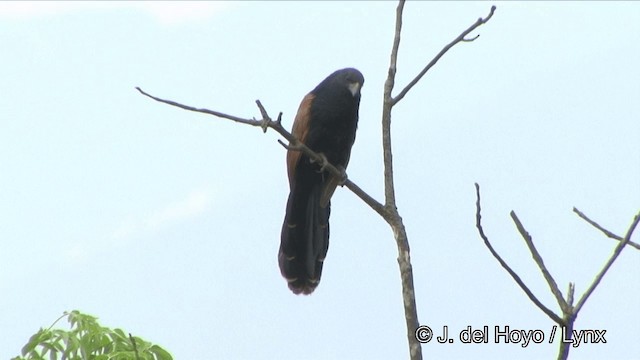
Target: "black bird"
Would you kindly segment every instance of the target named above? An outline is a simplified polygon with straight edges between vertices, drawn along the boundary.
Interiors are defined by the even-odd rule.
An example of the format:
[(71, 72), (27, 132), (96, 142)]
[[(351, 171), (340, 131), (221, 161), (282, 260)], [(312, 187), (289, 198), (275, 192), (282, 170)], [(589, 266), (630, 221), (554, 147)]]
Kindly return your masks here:
[[(281, 273), (287, 279), (289, 288), (296, 294), (311, 294), (319, 283), (324, 260), (328, 250), (329, 236), (330, 197), (343, 180), (321, 169), (321, 164), (311, 162), (302, 152), (289, 149), (287, 153), (287, 166), (290, 189), (281, 236), (281, 243), (278, 256)], [(364, 81), (363, 75), (355, 68), (346, 68), (334, 72), (303, 98), (294, 121), (292, 134), (312, 150), (324, 156), (328, 162), (339, 168), (346, 169), (355, 139), (360, 99), (360, 91)]]

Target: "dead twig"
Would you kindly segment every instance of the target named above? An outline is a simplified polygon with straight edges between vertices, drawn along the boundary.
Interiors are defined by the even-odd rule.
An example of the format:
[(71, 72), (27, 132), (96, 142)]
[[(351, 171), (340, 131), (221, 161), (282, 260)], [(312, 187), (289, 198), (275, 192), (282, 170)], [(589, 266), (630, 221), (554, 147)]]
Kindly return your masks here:
[(476, 226), (482, 239), (483, 239), (485, 245), (494, 257), (509, 274), (525, 293), (533, 303), (555, 322), (560, 325), (564, 324), (562, 318), (544, 305), (531, 291), (521, 279), (518, 274), (513, 271), (510, 267), (494, 249), (485, 233), (481, 224), (480, 190), (479, 185), (475, 182), (476, 194)]
[(496, 6), (492, 6), (488, 15), (484, 18), (478, 18), (477, 21), (464, 31), (457, 37), (443, 48), (425, 67), (417, 76), (402, 89), (399, 94), (392, 98), (392, 103), (394, 104), (400, 101), (420, 80), (440, 59), (448, 51), (457, 44), (461, 42), (472, 42), (480, 36), (478, 35), (471, 39), (464, 38), (470, 33), (480, 26), (488, 22), (492, 17), (496, 9)]
[(551, 291), (555, 297), (563, 313), (569, 313), (571, 310), (558, 287), (558, 286), (553, 277), (547, 269), (542, 258), (536, 248), (530, 235), (526, 230), (513, 210), (510, 214), (517, 228), (528, 247), (535, 262), (541, 271)]
[[(608, 237), (619, 241), (623, 241), (623, 238), (611, 232), (604, 228), (594, 221), (589, 218), (585, 214), (575, 207), (574, 206), (573, 210), (578, 216), (602, 232)], [(640, 250), (640, 244), (636, 243), (632, 241), (628, 241), (628, 245)]]

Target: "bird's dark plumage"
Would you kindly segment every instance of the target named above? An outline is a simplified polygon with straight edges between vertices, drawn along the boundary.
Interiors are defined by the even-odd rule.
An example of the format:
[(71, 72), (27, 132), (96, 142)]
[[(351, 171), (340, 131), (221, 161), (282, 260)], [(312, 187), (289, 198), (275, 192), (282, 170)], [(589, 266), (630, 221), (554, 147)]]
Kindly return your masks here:
[[(281, 236), (281, 243), (278, 256), (281, 273), (287, 279), (289, 288), (296, 294), (309, 294), (314, 291), (320, 280), (324, 260), (328, 249), (329, 233), (330, 199), (336, 187), (343, 180), (321, 170), (320, 164), (310, 162), (309, 158), (299, 151), (289, 150), (287, 154), (287, 165), (290, 189)], [(312, 150), (325, 156), (328, 162), (340, 168), (346, 169), (356, 132), (361, 88), (364, 82), (363, 76), (357, 69), (347, 68), (332, 73), (313, 90), (303, 98), (293, 124), (292, 134)]]

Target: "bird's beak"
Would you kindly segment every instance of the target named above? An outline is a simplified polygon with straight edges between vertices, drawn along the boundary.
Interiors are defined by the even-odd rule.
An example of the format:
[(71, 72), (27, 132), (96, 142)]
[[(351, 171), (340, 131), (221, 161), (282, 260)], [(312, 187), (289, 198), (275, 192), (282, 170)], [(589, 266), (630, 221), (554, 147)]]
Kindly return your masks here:
[(361, 84), (358, 82), (352, 82), (354, 83), (349, 83), (348, 88), (354, 97), (358, 94), (361, 88)]

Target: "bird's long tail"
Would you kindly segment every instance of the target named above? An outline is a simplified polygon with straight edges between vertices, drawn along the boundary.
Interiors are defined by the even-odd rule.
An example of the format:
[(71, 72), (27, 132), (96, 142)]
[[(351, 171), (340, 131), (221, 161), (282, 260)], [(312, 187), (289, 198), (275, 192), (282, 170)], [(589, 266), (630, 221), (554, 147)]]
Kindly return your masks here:
[(281, 243), (278, 256), (281, 273), (287, 279), (289, 288), (296, 294), (309, 294), (314, 291), (320, 280), (324, 260), (327, 253), (329, 242), (329, 228), (330, 202), (324, 207), (320, 204), (323, 188), (322, 183), (316, 183), (310, 188), (292, 188), (288, 199), (286, 213), (281, 234)]

